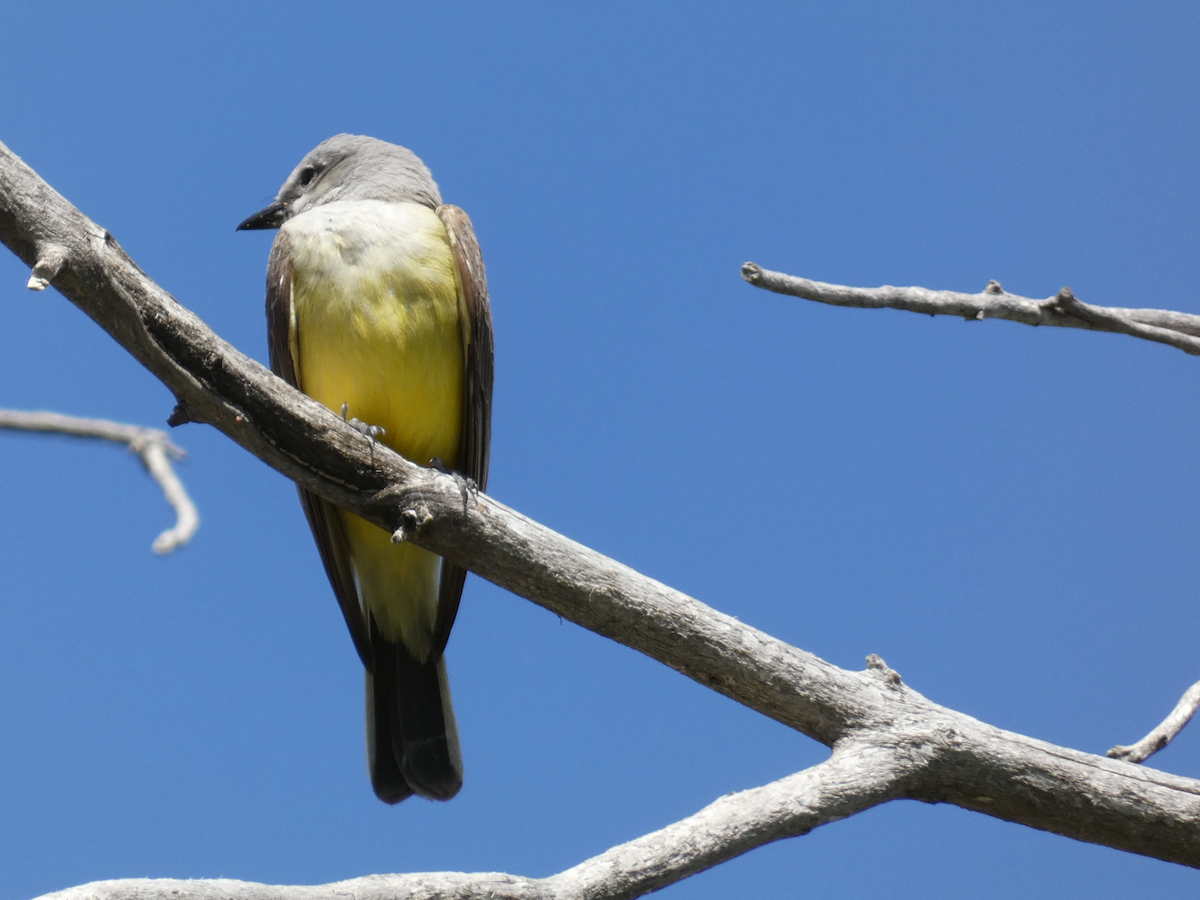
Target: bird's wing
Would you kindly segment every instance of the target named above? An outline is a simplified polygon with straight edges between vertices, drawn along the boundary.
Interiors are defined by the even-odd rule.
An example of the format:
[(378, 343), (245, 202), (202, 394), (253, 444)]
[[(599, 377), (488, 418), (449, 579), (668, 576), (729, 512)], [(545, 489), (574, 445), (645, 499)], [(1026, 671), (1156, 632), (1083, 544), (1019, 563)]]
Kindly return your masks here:
[[(327, 575), (336, 595), (359, 656), (369, 672), (373, 669), (374, 658), (363, 611), (359, 600), (349, 553), (339, 513), (336, 507), (305, 488), (298, 487), (301, 502), (320, 553)], [(271, 370), (297, 389), (304, 390), (298, 376), (298, 340), (292, 306), (292, 270), (289, 239), (281, 230), (274, 241), (269, 259), (267, 274), (266, 307)]]
[[(452, 205), (442, 205), (435, 211), (446, 227), (457, 268), (464, 312), (465, 373), (464, 384), (463, 420), (456, 472), (473, 481), (480, 491), (485, 490), (488, 478), (494, 362), (493, 327), (483, 259), (470, 219), (462, 209)], [(456, 616), (466, 575), (466, 569), (443, 560), (439, 591), (438, 610), (433, 637), (431, 659), (436, 659), (443, 651)]]

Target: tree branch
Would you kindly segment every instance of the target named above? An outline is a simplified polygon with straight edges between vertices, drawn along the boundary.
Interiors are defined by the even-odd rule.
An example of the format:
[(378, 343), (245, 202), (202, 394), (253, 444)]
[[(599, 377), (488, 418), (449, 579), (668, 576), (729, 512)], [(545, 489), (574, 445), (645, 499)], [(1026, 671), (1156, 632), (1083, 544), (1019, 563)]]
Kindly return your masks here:
[[(216, 427), (276, 469), (331, 501), (568, 619), (657, 659), (689, 677), (832, 747), (838, 765), (854, 757), (854, 748), (871, 748), (891, 787), (870, 802), (896, 797), (949, 803), (1070, 837), (1200, 867), (1200, 782), (1008, 733), (933, 703), (909, 688), (876, 657), (863, 672), (846, 671), (737, 621), (533, 522), (484, 494), (465, 498), (453, 477), (416, 466), (368, 439), (335, 414), (290, 387), (222, 341), (139, 270), (107, 232), (85, 218), (0, 144), (0, 239), (36, 270), (50, 273), (51, 282), (169, 386), (179, 401), (171, 422), (203, 421)], [(613, 883), (651, 889), (631, 857), (616, 855), (603, 865), (626, 866)], [(862, 766), (855, 787), (861, 799), (880, 783), (874, 768)], [(675, 852), (692, 859), (684, 833)], [(682, 878), (694, 863), (684, 862), (672, 871)], [(659, 834), (658, 841), (674, 840), (672, 827)], [(753, 832), (753, 816), (739, 826)]]
[(1200, 682), (1196, 682), (1188, 689), (1166, 719), (1139, 741), (1129, 746), (1117, 745), (1107, 751), (1107, 757), (1140, 763), (1168, 745), (1173, 738), (1186, 726), (1200, 706)]
[(40, 900), (199, 900), (233, 898), (237, 900), (344, 900), (348, 894), (356, 900), (390, 900), (423, 897), (451, 900), (590, 900), (595, 897), (616, 900), (639, 897), (770, 842), (799, 835), (901, 795), (900, 785), (909, 772), (894, 765), (895, 757), (888, 748), (848, 744), (840, 748), (825, 762), (762, 787), (723, 796), (697, 813), (667, 827), (616, 847), (558, 874), (540, 879), (493, 873), (423, 873), (374, 876), (314, 887), (271, 886), (237, 881), (186, 881), (159, 879), (126, 879), (94, 883), (43, 896)]
[(138, 455), (146, 469), (159, 486), (177, 516), (175, 525), (161, 533), (152, 544), (154, 553), (165, 554), (188, 543), (199, 527), (199, 516), (195, 506), (171, 464), (171, 458), (178, 460), (186, 459), (186, 452), (173, 443), (163, 431), (106, 420), (75, 417), (46, 411), (31, 412), (0, 409), (0, 428), (102, 439), (122, 444)]
[(994, 279), (979, 295), (948, 291), (935, 291), (919, 287), (900, 287), (858, 288), (824, 283), (765, 269), (751, 261), (742, 266), (742, 277), (752, 285), (776, 292), (837, 306), (863, 308), (891, 308), (925, 314), (958, 316), (967, 320), (1002, 319), (1026, 324), (1078, 328), (1119, 333), (1170, 345), (1193, 355), (1200, 355), (1200, 316), (1165, 310), (1099, 307), (1080, 302), (1066, 286), (1054, 297), (1038, 300), (1007, 294)]

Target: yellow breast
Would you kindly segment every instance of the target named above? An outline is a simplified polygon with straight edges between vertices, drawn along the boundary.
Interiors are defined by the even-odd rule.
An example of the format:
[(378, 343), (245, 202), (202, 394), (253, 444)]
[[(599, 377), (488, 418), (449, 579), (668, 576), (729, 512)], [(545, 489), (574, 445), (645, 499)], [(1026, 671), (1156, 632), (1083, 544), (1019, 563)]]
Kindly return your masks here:
[[(464, 364), (464, 326), (456, 268), (444, 225), (432, 210), (417, 203), (334, 202), (294, 217), (282, 227), (290, 240), (293, 280), (291, 346), (301, 390), (336, 412), (347, 404), (349, 415), (386, 430), (380, 440), (413, 462), (426, 466), (435, 456), (450, 468), (456, 466), (462, 419)], [(342, 515), (363, 599), (387, 637), (401, 640), (421, 656), (436, 614), (438, 557), (410, 545), (394, 546), (385, 532), (352, 515)]]
[(294, 351), (298, 357), (297, 371), (303, 391), (337, 412), (346, 402), (351, 416), (386, 429), (382, 441), (415, 463), (426, 465), (435, 456), (455, 466), (461, 418), (464, 352), (456, 268), (443, 224), (432, 210), (418, 204), (363, 201), (327, 204), (295, 218), (283, 226), (291, 241), (293, 268)]

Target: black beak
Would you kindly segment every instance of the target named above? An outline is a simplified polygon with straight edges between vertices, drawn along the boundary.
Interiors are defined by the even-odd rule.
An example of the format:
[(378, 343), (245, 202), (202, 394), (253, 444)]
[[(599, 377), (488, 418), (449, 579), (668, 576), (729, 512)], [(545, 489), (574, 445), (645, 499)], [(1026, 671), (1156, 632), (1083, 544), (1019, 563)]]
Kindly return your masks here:
[(277, 200), (270, 205), (249, 217), (239, 224), (235, 230), (260, 230), (277, 228), (287, 220), (289, 204), (283, 201)]

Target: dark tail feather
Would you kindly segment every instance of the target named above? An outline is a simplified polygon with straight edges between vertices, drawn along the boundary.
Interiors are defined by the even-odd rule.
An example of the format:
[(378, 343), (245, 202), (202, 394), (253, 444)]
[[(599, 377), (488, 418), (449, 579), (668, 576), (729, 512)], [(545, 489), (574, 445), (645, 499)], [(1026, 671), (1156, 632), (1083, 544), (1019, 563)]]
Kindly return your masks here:
[(375, 670), (367, 675), (367, 711), (368, 753), (372, 785), (378, 797), (386, 803), (396, 803), (415, 793), (432, 799), (449, 800), (462, 786), (462, 765), (456, 724), (451, 704), (444, 660), (439, 656), (434, 663), (420, 663), (402, 645), (388, 642), (372, 628)]
[[(392, 733), (395, 727), (397, 703), (395, 678), (389, 677), (379, 678), (369, 670), (366, 674), (366, 707), (368, 765), (372, 787), (378, 798), (386, 803), (395, 804), (412, 795), (413, 790), (401, 772), (393, 748)], [(383, 661), (377, 655), (374, 660), (377, 672)], [(395, 663), (389, 658), (388, 663)]]

